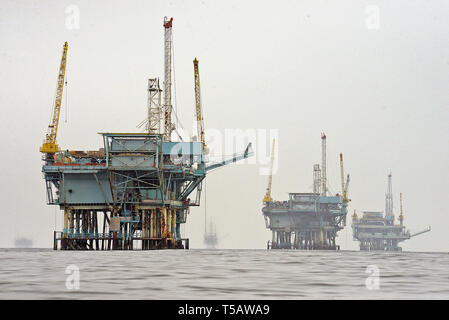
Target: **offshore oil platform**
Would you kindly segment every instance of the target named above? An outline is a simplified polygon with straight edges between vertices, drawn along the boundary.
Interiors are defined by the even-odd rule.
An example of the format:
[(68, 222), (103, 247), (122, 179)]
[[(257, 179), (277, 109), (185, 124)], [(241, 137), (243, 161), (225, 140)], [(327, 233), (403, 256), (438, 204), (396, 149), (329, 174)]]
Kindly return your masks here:
[(33, 240), (29, 238), (25, 237), (17, 237), (19, 238), (15, 238), (14, 243), (14, 247), (17, 248), (32, 248), (33, 246)]
[(399, 224), (395, 224), (395, 217), (393, 213), (393, 201), (392, 180), (392, 176), (391, 172), (388, 176), (388, 184), (386, 196), (385, 217), (381, 211), (364, 211), (362, 216), (360, 219), (354, 211), (352, 218), (353, 239), (360, 242), (360, 250), (369, 251), (379, 250), (382, 251), (402, 251), (402, 248), (398, 246), (399, 243), (410, 238), (430, 231), (431, 230), (430, 226), (425, 230), (411, 234), (409, 230), (406, 229), (403, 223), (402, 192), (400, 195), (400, 207)]
[(346, 222), (347, 206), (349, 201), (348, 196), (349, 174), (344, 182), (343, 155), (340, 153), (341, 184), (342, 194), (332, 196), (328, 194), (326, 171), (326, 136), (323, 132), (321, 137), (322, 145), (322, 160), (321, 169), (318, 163), (313, 166), (313, 193), (289, 193), (289, 199), (285, 201), (274, 201), (271, 196), (271, 192), (275, 143), (273, 139), (271, 158), (271, 166), (268, 185), (265, 196), (263, 200), (264, 206), (262, 210), (266, 226), (272, 233), (272, 239), (267, 242), (267, 249), (289, 249), (312, 250), (334, 250), (339, 249), (335, 242), (337, 232), (345, 226)]
[(204, 243), (207, 249), (215, 249), (218, 243), (218, 239), (217, 234), (215, 228), (215, 226), (210, 221), (208, 229), (207, 227), (205, 228), (204, 237)]
[[(194, 60), (195, 106), (197, 125), (197, 141), (186, 142), (180, 141), (172, 141), (172, 133), (177, 129), (171, 120), (172, 108), (171, 96), (172, 74), (172, 28), (173, 18), (168, 20), (165, 16), (163, 25), (164, 29), (164, 90), (160, 88), (158, 79), (148, 79), (148, 117), (140, 125), (145, 125), (146, 133), (101, 133), (104, 147), (94, 151), (61, 150), (56, 141), (66, 68), (68, 44), (64, 44), (58, 77), (56, 95), (52, 117), (45, 140), (40, 150), (43, 154), (44, 163), (42, 170), (45, 182), (48, 205), (58, 205), (63, 212), (63, 231), (54, 231), (54, 249), (71, 250), (103, 250), (118, 249), (127, 250), (138, 249), (189, 248), (189, 241), (181, 235), (180, 225), (186, 222), (190, 207), (199, 206), (203, 181), (208, 171), (248, 157), (253, 155), (250, 142), (245, 150), (219, 162), (206, 165), (208, 151), (205, 140), (200, 91), (198, 60)], [(194, 201), (189, 197), (196, 190)], [(160, 102), (163, 91), (163, 103)]]
[(209, 218), (209, 227), (207, 223), (208, 222), (207, 213), (207, 207), (205, 202), (204, 207), (204, 231), (203, 242), (207, 249), (215, 249), (218, 243), (218, 239), (214, 224), (213, 223), (211, 218)]

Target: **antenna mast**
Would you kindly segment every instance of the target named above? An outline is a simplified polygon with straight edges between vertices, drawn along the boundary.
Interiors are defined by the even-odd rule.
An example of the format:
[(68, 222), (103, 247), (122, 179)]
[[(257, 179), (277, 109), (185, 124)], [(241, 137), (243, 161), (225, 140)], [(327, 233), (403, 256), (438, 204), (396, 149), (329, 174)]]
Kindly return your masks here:
[(326, 167), (326, 137), (325, 133), (322, 133), (321, 137), (322, 141), (322, 163), (321, 170), (322, 176), (321, 181), (322, 185), (321, 190), (321, 194), (322, 196), (326, 196), (327, 194), (327, 186)]
[(392, 182), (392, 175), (390, 172), (388, 175), (388, 184), (386, 196), (385, 215), (385, 216), (390, 222), (392, 224), (394, 223), (393, 206), (393, 201)]

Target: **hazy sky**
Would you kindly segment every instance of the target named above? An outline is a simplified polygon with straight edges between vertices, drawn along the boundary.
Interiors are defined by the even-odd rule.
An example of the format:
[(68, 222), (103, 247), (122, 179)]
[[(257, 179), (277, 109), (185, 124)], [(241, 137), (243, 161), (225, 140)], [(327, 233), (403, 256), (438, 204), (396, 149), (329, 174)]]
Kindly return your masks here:
[[(39, 149), (48, 125), (53, 102), (60, 57), (64, 40), (69, 42), (68, 65), (68, 92), (65, 92), (58, 141), (62, 148), (83, 150), (100, 148), (103, 142), (97, 132), (133, 132), (146, 115), (146, 87), (148, 77), (163, 77), (163, 16), (173, 16), (177, 108), (182, 124), (191, 130), (194, 112), (193, 59), (199, 58), (205, 125), (207, 129), (277, 129), (279, 133), (278, 169), (273, 178), (273, 197), (277, 200), (287, 199), (287, 192), (310, 192), (312, 188), (312, 168), (320, 159), (320, 132), (326, 132), (328, 139), (328, 178), (331, 191), (339, 191), (339, 153), (343, 151), (346, 171), (351, 175), (349, 210), (383, 210), (388, 173), (392, 171), (395, 212), (399, 216), (399, 192), (403, 192), (405, 225), (414, 232), (431, 225), (433, 231), (401, 243), (404, 250), (448, 251), (449, 213), (447, 209), (449, 173), (449, 1), (444, 1), (87, 1), (0, 1), (0, 93), (2, 147), (0, 162), (2, 169), (0, 187), (2, 208), (0, 228), (0, 247), (12, 247), (15, 235), (33, 237), (35, 246), (50, 247), (56, 219), (60, 231), (61, 212), (46, 204)], [(265, 248), (271, 233), (266, 230), (261, 210), (267, 179), (256, 164), (236, 164), (212, 172), (206, 180), (207, 211), (215, 223), (221, 248)], [(203, 247), (204, 199), (202, 207), (192, 209), (185, 230), (193, 248)], [(352, 239), (349, 216), (347, 228), (339, 233), (338, 242), (345, 249), (358, 249), (358, 244)], [(79, 9), (79, 29), (69, 29), (66, 24), (72, 5)]]

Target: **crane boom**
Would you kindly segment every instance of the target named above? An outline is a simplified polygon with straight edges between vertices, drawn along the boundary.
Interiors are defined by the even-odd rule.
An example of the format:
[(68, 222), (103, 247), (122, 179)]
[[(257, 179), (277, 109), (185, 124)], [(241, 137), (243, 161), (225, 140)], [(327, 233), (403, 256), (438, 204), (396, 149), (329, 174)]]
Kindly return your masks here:
[(201, 99), (200, 89), (199, 66), (199, 61), (195, 58), (193, 62), (194, 66), (194, 75), (195, 93), (196, 111), (197, 131), (197, 135), (199, 140), (202, 144), (203, 148), (203, 153), (207, 155), (207, 147), (205, 141), (204, 125), (202, 112)]
[(411, 235), (410, 236), (410, 237), (414, 237), (421, 234), (431, 231), (431, 227), (429, 225), (428, 228), (424, 230), (417, 232)]
[(350, 180), (350, 176), (348, 173), (347, 176), (345, 184), (345, 194), (347, 199), (348, 193), (348, 188)]
[(347, 203), (349, 199), (348, 200), (347, 194), (349, 182), (350, 181), (349, 174), (347, 176), (346, 183), (345, 185), (344, 176), (344, 170), (343, 159), (343, 155), (344, 154), (340, 153), (340, 164), (341, 178), (341, 182), (342, 194), (343, 202)]
[(244, 152), (234, 154), (231, 158), (226, 159), (222, 161), (211, 164), (206, 167), (205, 170), (208, 171), (218, 168), (222, 167), (228, 164), (237, 162), (237, 161), (248, 158), (254, 155), (254, 153), (252, 149), (252, 143), (250, 142), (247, 146)]
[(48, 127), (48, 131), (45, 139), (43, 144), (39, 150), (43, 153), (54, 153), (60, 150), (56, 142), (59, 120), (62, 99), (64, 82), (66, 68), (67, 56), (68, 44), (66, 41), (64, 44), (62, 56), (58, 75), (57, 86), (54, 104), (53, 113), (50, 125)]
[(266, 193), (264, 197), (263, 202), (272, 202), (273, 200), (271, 196), (272, 178), (273, 171), (274, 153), (275, 143), (275, 139), (273, 139), (271, 153), (271, 157), (270, 172), (267, 189), (266, 188)]
[(393, 200), (392, 181), (392, 175), (390, 172), (388, 175), (388, 184), (386, 196), (385, 212), (385, 216), (388, 217), (393, 218), (393, 220), (389, 220), (392, 221), (394, 221), (393, 207)]

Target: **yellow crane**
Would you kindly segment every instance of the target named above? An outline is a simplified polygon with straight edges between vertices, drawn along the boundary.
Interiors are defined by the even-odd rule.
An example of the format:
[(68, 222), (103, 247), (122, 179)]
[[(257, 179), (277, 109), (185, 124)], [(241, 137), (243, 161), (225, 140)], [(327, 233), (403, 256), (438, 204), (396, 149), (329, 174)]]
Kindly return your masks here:
[(195, 94), (196, 109), (197, 131), (197, 135), (199, 140), (202, 144), (203, 148), (203, 153), (207, 155), (208, 151), (205, 141), (204, 125), (202, 112), (201, 99), (200, 90), (199, 67), (199, 61), (195, 58), (193, 62), (194, 66), (194, 72)]
[(273, 171), (274, 153), (275, 143), (275, 139), (273, 139), (271, 153), (271, 157), (270, 172), (267, 189), (266, 188), (266, 193), (264, 197), (263, 202), (272, 202), (273, 200), (271, 196), (272, 178)]
[(348, 196), (348, 187), (350, 179), (348, 173), (346, 182), (345, 184), (344, 177), (344, 172), (343, 159), (343, 155), (344, 154), (340, 153), (340, 161), (341, 179), (342, 197), (343, 202), (346, 203), (349, 201)]
[(58, 75), (57, 86), (52, 117), (46, 136), (42, 146), (40, 148), (40, 152), (49, 154), (53, 154), (60, 150), (56, 142), (57, 133), (60, 113), (63, 91), (64, 81), (66, 68), (68, 44), (66, 41), (64, 44), (62, 56)]

